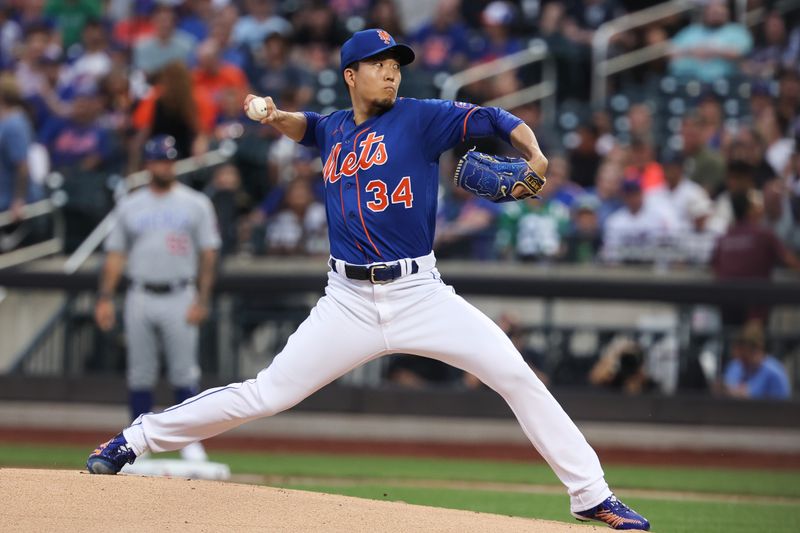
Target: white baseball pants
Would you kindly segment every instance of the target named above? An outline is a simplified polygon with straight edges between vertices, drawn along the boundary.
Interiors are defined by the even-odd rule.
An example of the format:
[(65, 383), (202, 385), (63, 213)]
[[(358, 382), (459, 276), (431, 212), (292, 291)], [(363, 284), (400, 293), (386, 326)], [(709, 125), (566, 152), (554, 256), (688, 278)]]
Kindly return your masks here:
[(138, 455), (146, 451), (160, 452), (179, 449), (192, 442), (214, 436), (254, 419), (274, 415), (295, 405), (325, 385), (368, 361), (395, 352), (421, 355), (439, 360), (473, 374), (503, 397), (512, 409), (528, 438), (567, 488), (573, 511), (583, 511), (596, 505), (611, 495), (597, 456), (578, 429), (523, 359), (510, 340), (496, 324), (441, 281), (431, 254), (417, 259), (419, 271), (383, 285), (351, 280), (336, 272), (329, 272), (326, 292), (271, 364), (251, 380), (205, 391), (161, 413), (141, 415), (123, 434)]

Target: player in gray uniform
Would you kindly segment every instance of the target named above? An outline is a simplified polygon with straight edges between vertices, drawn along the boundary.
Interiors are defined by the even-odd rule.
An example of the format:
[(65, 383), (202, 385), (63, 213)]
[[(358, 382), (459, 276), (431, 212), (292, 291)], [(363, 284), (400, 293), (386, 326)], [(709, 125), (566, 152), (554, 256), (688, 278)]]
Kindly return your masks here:
[[(153, 406), (152, 391), (159, 376), (159, 345), (165, 353), (169, 380), (174, 389), (176, 404), (198, 393), (200, 371), (197, 356), (199, 324), (207, 318), (220, 239), (215, 214), (211, 203), (206, 196), (176, 181), (173, 166), (178, 155), (173, 137), (162, 135), (151, 138), (145, 145), (146, 168), (151, 174), (150, 184), (126, 197), (117, 207), (115, 224), (105, 243), (107, 255), (100, 282), (100, 291), (95, 310), (96, 321), (101, 330), (108, 332), (116, 323), (113, 296), (126, 264), (129, 283), (124, 310), (124, 324), (128, 347), (127, 381), (132, 419), (151, 411)], [(206, 460), (203, 446), (195, 442), (181, 451), (184, 460)]]

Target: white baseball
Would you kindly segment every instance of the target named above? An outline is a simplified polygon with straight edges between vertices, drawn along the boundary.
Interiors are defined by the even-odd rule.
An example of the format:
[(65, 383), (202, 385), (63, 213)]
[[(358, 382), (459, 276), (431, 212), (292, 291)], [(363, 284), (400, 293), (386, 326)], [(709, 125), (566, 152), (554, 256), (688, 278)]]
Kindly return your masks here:
[(255, 121), (260, 121), (267, 117), (268, 108), (267, 103), (265, 99), (261, 97), (257, 97), (252, 99), (248, 105), (247, 113), (246, 113), (249, 118)]

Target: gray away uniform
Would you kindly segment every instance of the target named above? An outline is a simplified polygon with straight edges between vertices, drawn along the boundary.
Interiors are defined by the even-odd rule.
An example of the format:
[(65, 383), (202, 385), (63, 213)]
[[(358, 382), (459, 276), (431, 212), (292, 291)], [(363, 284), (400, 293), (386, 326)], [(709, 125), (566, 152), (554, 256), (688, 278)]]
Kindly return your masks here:
[[(220, 241), (215, 213), (209, 198), (178, 182), (167, 194), (156, 195), (148, 187), (138, 190), (122, 201), (117, 208), (117, 221), (105, 244), (105, 251), (127, 253), (127, 274), (131, 282), (126, 298), (124, 313), (124, 322), (128, 345), (127, 381), (130, 390), (146, 390), (154, 387), (158, 377), (158, 340), (162, 342), (167, 362), (169, 382), (175, 387), (197, 387), (201, 373), (197, 361), (198, 327), (186, 322), (186, 313), (196, 294), (195, 282), (200, 250), (219, 249)], [(173, 286), (171, 290), (163, 291), (165, 285)], [(161, 286), (161, 290), (154, 292), (154, 286)]]

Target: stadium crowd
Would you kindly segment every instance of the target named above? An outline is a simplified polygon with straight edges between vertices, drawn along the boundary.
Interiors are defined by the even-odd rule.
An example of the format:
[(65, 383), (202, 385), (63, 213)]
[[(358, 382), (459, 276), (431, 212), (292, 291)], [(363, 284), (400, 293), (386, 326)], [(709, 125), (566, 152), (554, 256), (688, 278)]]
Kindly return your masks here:
[[(658, 4), (656, 0), (440, 0), (434, 3), (373, 0), (5, 0), (0, 11), (0, 210), (19, 216), (22, 206), (47, 195), (46, 176), (53, 170), (63, 175), (68, 251), (75, 247), (113, 206), (112, 178), (142, 169), (142, 144), (154, 134), (170, 134), (183, 158), (206, 153), (230, 139), (238, 148), (230, 162), (185, 177), (186, 182), (208, 194), (217, 210), (225, 254), (327, 255), (326, 222), (319, 155), (245, 118), (240, 104), (248, 92), (272, 96), (281, 109), (327, 112), (349, 104), (338, 69), (339, 47), (354, 30), (379, 26), (416, 49), (417, 60), (403, 70), (402, 97), (437, 98), (446, 75), (520, 51), (536, 40), (545, 42), (556, 67), (557, 107), (549, 123), (539, 101), (508, 109), (532, 126), (549, 160), (548, 181), (540, 201), (497, 205), (453, 187), (451, 179), (458, 157), (473, 145), (463, 145), (442, 158), (436, 250), (438, 258), (615, 264), (632, 263), (708, 266), (719, 278), (768, 277), (779, 263), (800, 271), (800, 155), (800, 26), (797, 12), (780, 13), (770, 0), (749, 0), (748, 9), (764, 8), (762, 20), (750, 28), (736, 21), (730, 4), (721, 0), (698, 0), (695, 13), (671, 17), (613, 36), (609, 53), (618, 56), (647, 46), (669, 43), (669, 54), (610, 79), (608, 101), (599, 106), (590, 103), (592, 38), (602, 24), (628, 12)], [(458, 99), (480, 103), (515, 92), (542, 79), (542, 68), (525, 66), (464, 87)], [(593, 384), (646, 390), (653, 385), (641, 374), (636, 349), (622, 347), (604, 360), (629, 361), (630, 377), (609, 376), (602, 365), (589, 374)], [(753, 319), (765, 323), (766, 309), (723, 309), (724, 324), (740, 326)], [(401, 363), (389, 369), (396, 383), (414, 383), (414, 370)], [(764, 341), (750, 328), (739, 344), (753, 347), (756, 360)], [(476, 147), (490, 153), (512, 154), (509, 147), (480, 139)], [(738, 394), (732, 369), (721, 391)], [(0, 238), (0, 253), (16, 243)], [(430, 15), (413, 17), (416, 7)]]
[[(643, 262), (710, 264), (722, 277), (749, 273), (731, 272), (724, 250), (714, 253), (718, 239), (750, 219), (776, 237), (770, 258), (796, 267), (792, 251), (800, 251), (800, 163), (795, 148), (800, 132), (800, 26), (773, 10), (752, 30), (734, 21), (726, 1), (705, 0), (691, 22), (675, 17), (612, 38), (613, 55), (671, 40), (671, 54), (614, 79), (609, 106), (590, 107), (591, 38), (600, 25), (633, 9), (657, 3), (608, 0), (474, 1), (440, 0), (429, 18), (406, 28), (398, 4), (389, 0), (320, 1), (316, 0), (10, 0), (0, 11), (0, 212), (43, 196), (43, 177), (52, 169), (66, 176), (73, 246), (110, 206), (93, 201), (109, 176), (139, 170), (143, 140), (158, 132), (172, 135), (182, 156), (202, 154), (226, 139), (236, 140), (239, 150), (233, 162), (192, 182), (210, 195), (219, 212), (227, 253), (326, 254), (319, 156), (276, 136), (275, 132), (245, 119), (240, 104), (246, 92), (272, 95), (281, 108), (327, 111), (347, 103), (337, 70), (338, 48), (352, 30), (380, 26), (417, 49), (418, 60), (404, 71), (402, 94), (415, 97), (436, 97), (444, 75), (518, 51), (535, 39), (545, 40), (557, 66), (559, 121), (545, 124), (538, 102), (510, 110), (533, 126), (551, 162), (542, 201), (496, 206), (454, 189), (448, 179), (464, 146), (442, 162), (442, 190), (436, 246), (440, 258), (624, 263)], [(542, 75), (536, 68), (524, 67), (466, 87), (458, 97), (478, 103), (519, 90)], [(747, 195), (748, 213), (737, 219), (734, 197)], [(509, 147), (478, 143), (483, 151), (508, 152)], [(763, 275), (765, 265), (750, 265), (753, 275)], [(27, 177), (27, 192), (18, 185)]]

